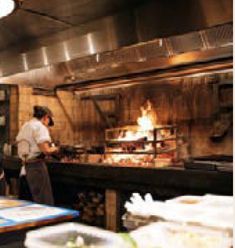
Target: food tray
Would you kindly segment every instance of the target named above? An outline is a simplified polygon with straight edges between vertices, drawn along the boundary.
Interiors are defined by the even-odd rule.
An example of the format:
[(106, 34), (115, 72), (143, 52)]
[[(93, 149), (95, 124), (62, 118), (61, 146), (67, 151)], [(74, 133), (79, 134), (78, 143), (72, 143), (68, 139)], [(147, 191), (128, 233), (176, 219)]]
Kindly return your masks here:
[(154, 201), (153, 200), (149, 201), (142, 199), (140, 196), (136, 197), (131, 197), (135, 200), (126, 203), (125, 206), (127, 210), (127, 214), (123, 218), (123, 222), (125, 227), (129, 230), (133, 230), (139, 227), (150, 223), (154, 221), (158, 221), (161, 220), (189, 224), (193, 226), (204, 226), (216, 229), (220, 229), (226, 231), (231, 232), (233, 225), (233, 221), (234, 217), (233, 212), (233, 197), (229, 196), (224, 196), (214, 195), (206, 194), (208, 195), (201, 196), (187, 195), (178, 197), (164, 202)]
[(177, 203), (182, 204), (193, 205), (202, 203), (203, 199), (203, 197), (202, 196), (188, 195), (183, 195), (185, 196), (180, 196), (166, 201), (166, 203)]
[(182, 196), (166, 201), (166, 206), (167, 204), (168, 209), (174, 209), (174, 215), (170, 210), (166, 216), (164, 217), (168, 220), (179, 222), (184, 222), (198, 225), (205, 226), (218, 229), (230, 230), (231, 231), (233, 227), (233, 197), (229, 196), (212, 195), (208, 194), (203, 196), (189, 196), (191, 195)]
[[(54, 226), (49, 227), (45, 227), (37, 230), (28, 232), (26, 236), (25, 245), (28, 248), (65, 248), (69, 247), (68, 244), (69, 241), (74, 240), (79, 236), (83, 239), (85, 244), (84, 247), (89, 248), (89, 247), (96, 248), (127, 248), (126, 244), (121, 237), (114, 233), (97, 228), (75, 223), (65, 223), (67, 224), (62, 224)], [(81, 246), (72, 246), (75, 248)]]
[(232, 238), (226, 233), (216, 230), (211, 230), (207, 228), (201, 227), (192, 227), (187, 225), (183, 225), (169, 222), (160, 222), (158, 223), (154, 223), (144, 227), (142, 227), (130, 233), (131, 238), (134, 240), (138, 248), (153, 248), (157, 247), (162, 248), (228, 248), (232, 247)]

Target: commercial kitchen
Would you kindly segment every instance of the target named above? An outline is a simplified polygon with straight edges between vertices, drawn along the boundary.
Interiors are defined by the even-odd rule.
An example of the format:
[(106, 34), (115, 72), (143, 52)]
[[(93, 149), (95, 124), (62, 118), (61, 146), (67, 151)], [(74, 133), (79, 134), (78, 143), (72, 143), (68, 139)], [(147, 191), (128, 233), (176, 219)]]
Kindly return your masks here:
[[(0, 0), (0, 207), (0, 247), (73, 247), (180, 248), (209, 247), (232, 248), (233, 228), (233, 0), (87, 0)], [(21, 158), (19, 150), (19, 134), (25, 124), (37, 119), (50, 136), (49, 148), (56, 152), (46, 153), (41, 147), (41, 143), (37, 141), (38, 149), (51, 185), (53, 204), (37, 201), (30, 187), (27, 170), (34, 159), (30, 158), (30, 149)], [(42, 110), (52, 123), (47, 125), (38, 118), (37, 109)], [(26, 168), (25, 185), (22, 185), (22, 168)], [(24, 198), (21, 193), (23, 187), (28, 190)], [(35, 184), (43, 184), (39, 176)], [(74, 237), (70, 237), (75, 231), (79, 237)]]

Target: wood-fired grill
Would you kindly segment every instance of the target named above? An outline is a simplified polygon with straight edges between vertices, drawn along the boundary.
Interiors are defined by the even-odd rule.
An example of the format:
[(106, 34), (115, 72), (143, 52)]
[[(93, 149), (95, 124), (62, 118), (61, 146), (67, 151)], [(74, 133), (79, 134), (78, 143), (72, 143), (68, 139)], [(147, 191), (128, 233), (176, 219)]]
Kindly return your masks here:
[[(138, 126), (128, 126), (120, 128), (115, 128), (106, 130), (106, 144), (105, 151), (106, 161), (109, 163), (116, 163), (124, 165), (154, 166), (159, 167), (170, 164), (173, 160), (177, 161), (177, 127), (169, 125), (164, 126), (165, 125), (160, 125), (153, 128), (155, 129), (149, 131), (149, 135), (153, 137), (149, 139), (145, 132), (138, 131)], [(127, 140), (126, 137), (127, 133), (131, 131), (138, 133), (137, 135), (142, 136), (141, 138), (134, 140)]]
[(141, 107), (142, 116), (137, 119), (138, 125), (130, 125), (123, 127), (113, 128), (105, 130), (105, 162), (113, 164), (118, 164), (130, 166), (130, 165), (141, 166), (150, 166), (158, 167), (167, 166), (178, 160), (178, 130), (176, 125), (156, 125), (156, 117), (151, 107), (151, 103), (148, 101), (145, 108)]

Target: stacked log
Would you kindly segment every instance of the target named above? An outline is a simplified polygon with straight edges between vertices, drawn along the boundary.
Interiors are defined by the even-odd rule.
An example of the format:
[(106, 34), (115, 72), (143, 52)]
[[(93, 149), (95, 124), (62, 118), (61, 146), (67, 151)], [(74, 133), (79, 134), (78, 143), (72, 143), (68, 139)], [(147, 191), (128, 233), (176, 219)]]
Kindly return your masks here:
[(105, 200), (104, 193), (100, 192), (92, 191), (87, 191), (83, 190), (85, 191), (80, 191), (77, 195), (77, 201), (74, 205), (74, 208), (80, 212), (80, 221), (86, 224), (102, 227), (105, 227)]

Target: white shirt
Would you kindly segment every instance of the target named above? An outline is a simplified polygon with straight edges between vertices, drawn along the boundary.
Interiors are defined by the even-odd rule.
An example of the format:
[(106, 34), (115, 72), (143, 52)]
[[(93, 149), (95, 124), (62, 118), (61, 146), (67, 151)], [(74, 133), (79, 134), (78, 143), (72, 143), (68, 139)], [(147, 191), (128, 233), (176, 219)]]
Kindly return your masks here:
[(21, 159), (25, 160), (26, 159), (33, 159), (37, 157), (41, 152), (38, 146), (38, 144), (45, 142), (51, 142), (51, 138), (48, 129), (42, 122), (35, 118), (33, 118), (33, 119), (25, 123), (21, 128), (16, 138), (18, 149), (18, 155)]

